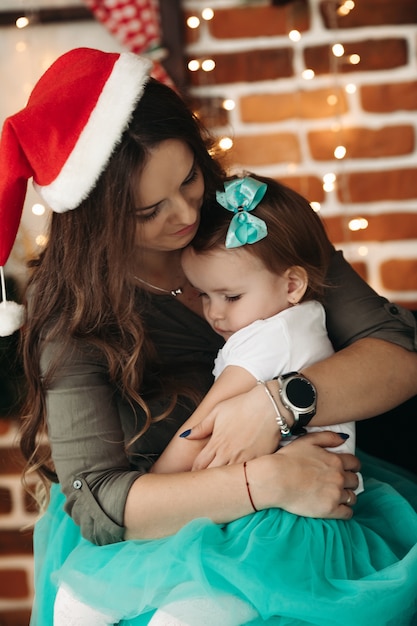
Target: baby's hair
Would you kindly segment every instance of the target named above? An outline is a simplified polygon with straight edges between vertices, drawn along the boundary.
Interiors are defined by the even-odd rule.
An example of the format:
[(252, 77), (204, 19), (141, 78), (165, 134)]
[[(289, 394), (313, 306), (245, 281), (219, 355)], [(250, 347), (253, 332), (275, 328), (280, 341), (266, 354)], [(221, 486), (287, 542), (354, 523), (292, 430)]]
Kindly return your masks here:
[[(261, 201), (251, 214), (265, 221), (269, 232), (265, 238), (253, 244), (245, 244), (244, 249), (260, 259), (268, 270), (281, 275), (285, 270), (294, 265), (304, 267), (308, 276), (308, 287), (302, 300), (322, 299), (325, 285), (325, 277), (332, 250), (332, 246), (326, 234), (322, 221), (305, 198), (292, 189), (273, 179), (252, 174), (247, 174), (253, 178), (267, 184), (267, 191)], [(205, 253), (217, 247), (224, 247), (227, 232), (233, 214), (225, 209), (212, 197), (202, 212), (201, 222), (197, 234), (191, 244), (196, 253)], [(232, 175), (229, 180), (240, 178)]]

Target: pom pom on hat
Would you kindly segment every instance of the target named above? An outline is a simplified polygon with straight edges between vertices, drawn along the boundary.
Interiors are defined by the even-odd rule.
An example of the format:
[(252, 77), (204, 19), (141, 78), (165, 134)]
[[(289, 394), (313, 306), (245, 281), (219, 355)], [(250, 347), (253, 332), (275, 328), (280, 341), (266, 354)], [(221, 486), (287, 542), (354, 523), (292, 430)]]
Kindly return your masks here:
[[(77, 48), (63, 55), (48, 69), (35, 86), (25, 108), (4, 122), (0, 145), (0, 266), (4, 266), (9, 256), (15, 240), (21, 217), (29, 179), (33, 178), (33, 186), (53, 211), (60, 212), (75, 209), (93, 189), (127, 126), (137, 103), (141, 97), (152, 67), (152, 61), (131, 53), (108, 53), (88, 48)], [(0, 305), (0, 318), (14, 316), (21, 321), (18, 311), (8, 303), (3, 292), (3, 301)], [(5, 322), (4, 327), (8, 329), (9, 323)], [(3, 326), (0, 320), (0, 334)]]
[(24, 306), (12, 301), (6, 301), (6, 287), (5, 283), (4, 270), (2, 266), (0, 266), (0, 283), (1, 287), (0, 294), (1, 292), (0, 311), (0, 337), (5, 337), (11, 335), (23, 325), (25, 317), (25, 310)]
[(25, 308), (24, 306), (12, 301), (4, 301), (0, 303), (0, 337), (5, 337), (11, 335), (19, 329), (23, 325), (25, 318)]

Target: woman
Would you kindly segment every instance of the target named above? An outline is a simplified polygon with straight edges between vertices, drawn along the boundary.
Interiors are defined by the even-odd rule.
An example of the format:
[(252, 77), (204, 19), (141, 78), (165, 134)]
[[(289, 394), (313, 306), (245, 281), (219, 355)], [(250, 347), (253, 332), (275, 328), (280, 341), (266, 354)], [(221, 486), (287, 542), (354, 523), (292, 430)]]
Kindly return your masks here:
[[(208, 154), (195, 119), (172, 91), (147, 78), (148, 65), (133, 55), (78, 49), (63, 55), (39, 80), (24, 110), (5, 121), (0, 150), (1, 171), (0, 208), (3, 225), (0, 264), (5, 264), (16, 233), (28, 179), (32, 175), (37, 189), (54, 210), (47, 247), (33, 267), (27, 321), (24, 333), (24, 358), (29, 387), (26, 418), (22, 435), (22, 449), (33, 470), (39, 469), (47, 480), (57, 480), (65, 496), (65, 514), (59, 486), (52, 488), (50, 505), (35, 530), (36, 600), (31, 624), (51, 625), (57, 579), (51, 577), (81, 540), (81, 534), (95, 544), (108, 544), (132, 538), (146, 539), (170, 535), (197, 518), (205, 517), (222, 524), (251, 513), (242, 464), (173, 475), (153, 475), (147, 471), (194, 406), (193, 388), (203, 394), (211, 384), (211, 364), (220, 342), (201, 317), (201, 303), (183, 275), (178, 257), (196, 232), (204, 196), (217, 186), (223, 170)], [(344, 286), (329, 291), (327, 311), (330, 338), (337, 349), (350, 345), (330, 359), (303, 371), (318, 389), (317, 415), (310, 421), (313, 426), (368, 417), (398, 403), (417, 392), (414, 320), (398, 308), (395, 313), (355, 275), (339, 254), (333, 255), (327, 281)], [(264, 454), (250, 462), (258, 508), (279, 507), (300, 515), (349, 519), (351, 490), (357, 488), (359, 461), (351, 455), (334, 455), (323, 449), (341, 444), (336, 433), (315, 433), (274, 454)], [(215, 409), (216, 426), (234, 414), (264, 423), (269, 432), (276, 432), (274, 414), (262, 389), (258, 389)], [(53, 456), (38, 444), (38, 436), (47, 430)], [(357, 310), (354, 320), (346, 313)]]

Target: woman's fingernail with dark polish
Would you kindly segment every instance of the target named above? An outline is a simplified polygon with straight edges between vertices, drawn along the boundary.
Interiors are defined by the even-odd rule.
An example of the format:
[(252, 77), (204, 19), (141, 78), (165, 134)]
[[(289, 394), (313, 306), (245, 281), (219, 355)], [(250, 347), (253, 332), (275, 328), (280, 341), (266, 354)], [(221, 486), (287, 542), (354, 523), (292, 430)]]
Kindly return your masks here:
[(349, 439), (350, 435), (346, 433), (338, 433), (339, 436), (344, 440), (345, 440)]
[(190, 429), (183, 431), (179, 436), (179, 437), (184, 438), (188, 437), (191, 433), (191, 429)]

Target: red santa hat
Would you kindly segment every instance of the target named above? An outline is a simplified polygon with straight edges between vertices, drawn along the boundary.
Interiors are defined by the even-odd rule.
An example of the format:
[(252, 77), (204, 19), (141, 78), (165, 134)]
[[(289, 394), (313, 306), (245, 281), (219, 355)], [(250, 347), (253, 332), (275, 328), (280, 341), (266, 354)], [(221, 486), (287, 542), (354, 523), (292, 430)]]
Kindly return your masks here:
[[(33, 186), (53, 211), (62, 212), (76, 208), (94, 187), (128, 124), (134, 109), (141, 97), (152, 67), (152, 61), (132, 53), (108, 53), (88, 48), (77, 48), (63, 55), (48, 69), (35, 86), (25, 108), (5, 120), (1, 137), (0, 150), (0, 267), (4, 266), (9, 256), (15, 240), (21, 217), (29, 179), (33, 178)], [(0, 307), (0, 336), (9, 335), (22, 325), (21, 310), (15, 311), (15, 303), (6, 302), (3, 279)]]

